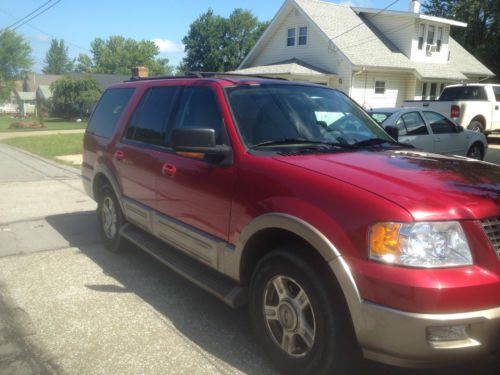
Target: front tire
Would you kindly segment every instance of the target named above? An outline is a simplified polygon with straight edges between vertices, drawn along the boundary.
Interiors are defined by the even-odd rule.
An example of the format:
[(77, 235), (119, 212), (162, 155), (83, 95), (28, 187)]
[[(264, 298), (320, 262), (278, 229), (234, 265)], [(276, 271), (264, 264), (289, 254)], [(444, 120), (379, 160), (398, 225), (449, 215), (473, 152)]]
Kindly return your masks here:
[(271, 252), (259, 262), (251, 280), (250, 293), (250, 308), (253, 325), (260, 340), (277, 368), (285, 374), (345, 374), (349, 355), (344, 354), (341, 346), (348, 347), (349, 337), (345, 335), (339, 306), (334, 307), (332, 295), (327, 291), (332, 289), (332, 285), (327, 285), (318, 275), (318, 270), (314, 271), (308, 263), (301, 258), (283, 249)]
[(481, 143), (477, 142), (470, 147), (467, 153), (467, 157), (470, 158), (478, 160), (483, 160), (484, 156), (484, 148)]
[(107, 249), (113, 252), (119, 252), (122, 247), (122, 239), (120, 235), (120, 230), (125, 222), (119, 203), (113, 190), (110, 185), (104, 185), (100, 191), (97, 210), (97, 215), (99, 223), (100, 234), (104, 245)]

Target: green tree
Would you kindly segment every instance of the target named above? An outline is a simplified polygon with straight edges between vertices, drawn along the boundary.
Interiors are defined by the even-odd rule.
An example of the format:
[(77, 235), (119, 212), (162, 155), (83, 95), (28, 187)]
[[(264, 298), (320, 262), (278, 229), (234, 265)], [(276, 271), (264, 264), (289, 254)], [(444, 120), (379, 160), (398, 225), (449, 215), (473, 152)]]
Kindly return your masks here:
[(41, 70), (46, 74), (64, 74), (73, 71), (73, 61), (69, 58), (68, 53), (68, 48), (65, 44), (63, 40), (52, 39), (50, 47), (46, 54), (45, 60), (46, 66)]
[(51, 101), (53, 114), (57, 116), (61, 116), (65, 118), (78, 117), (85, 117), (89, 116), (92, 109), (99, 99), (101, 93), (95, 80), (90, 77), (77, 78), (65, 77), (56, 81), (51, 85), (52, 95)]
[(500, 76), (500, 61), (497, 56), (500, 56), (500, 0), (429, 0), (423, 5), (427, 14), (454, 19), (465, 22), (469, 25), (465, 28), (451, 27), (451, 36), (455, 39), (493, 71), (498, 76)]
[(92, 64), (93, 66), (92, 60), (88, 55), (81, 53), (80, 53), (76, 61), (75, 66), (75, 72), (84, 73), (91, 73), (92, 71)]
[(191, 24), (187, 35), (182, 39), (185, 46), (186, 56), (181, 63), (179, 69), (185, 73), (189, 71), (226, 71), (236, 69), (269, 24), (262, 23), (249, 11), (241, 9), (235, 9), (227, 19), (217, 15), (210, 9)]
[(169, 60), (166, 58), (158, 58), (159, 50), (153, 41), (145, 40), (138, 41), (133, 39), (127, 39), (121, 36), (112, 36), (105, 40), (101, 38), (96, 38), (91, 44), (92, 58), (84, 54), (79, 54), (76, 70), (82, 72), (121, 74), (125, 75), (130, 74), (133, 67), (140, 66), (148, 67), (150, 75), (168, 75), (173, 73), (173, 67), (169, 65)]
[(32, 63), (30, 56), (32, 50), (29, 44), (24, 39), (22, 36), (16, 34), (15, 31), (3, 29), (4, 30), (0, 30), (0, 100), (4, 100), (8, 98), (14, 86), (14, 80), (21, 78), (23, 71), (27, 70), (31, 67)]

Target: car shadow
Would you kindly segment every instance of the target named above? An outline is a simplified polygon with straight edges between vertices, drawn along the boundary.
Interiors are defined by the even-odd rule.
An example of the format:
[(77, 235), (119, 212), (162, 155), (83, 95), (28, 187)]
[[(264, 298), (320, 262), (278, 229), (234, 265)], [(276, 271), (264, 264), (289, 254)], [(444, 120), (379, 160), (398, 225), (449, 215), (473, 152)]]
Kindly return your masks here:
[[(89, 245), (97, 236), (97, 219), (91, 212), (52, 215), (46, 218), (47, 222), (69, 242), (71, 247), (77, 248), (99, 266), (105, 274), (115, 279), (124, 286), (92, 284), (86, 285), (87, 288), (104, 293), (134, 293), (174, 325), (181, 334), (207, 352), (245, 373), (252, 374), (271, 374), (275, 372), (253, 335), (250, 325), (250, 320), (247, 308), (232, 309), (208, 293), (195, 286), (166, 267), (132, 244), (127, 244), (125, 251), (118, 253), (111, 253), (101, 246)], [(391, 367), (368, 361), (362, 361), (358, 374), (420, 375), (467, 375), (478, 374), (491, 375), (500, 373), (500, 364), (489, 363), (480, 367), (474, 366), (434, 370), (410, 370)]]

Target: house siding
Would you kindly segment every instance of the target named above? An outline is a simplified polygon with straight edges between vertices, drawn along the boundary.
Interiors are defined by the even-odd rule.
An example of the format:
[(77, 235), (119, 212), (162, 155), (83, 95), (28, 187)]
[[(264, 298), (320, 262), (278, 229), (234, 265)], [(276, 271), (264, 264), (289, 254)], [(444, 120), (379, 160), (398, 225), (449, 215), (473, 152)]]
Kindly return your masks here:
[[(336, 74), (337, 78), (329, 80), (329, 86), (337, 88), (348, 93), (351, 86), (351, 76), (352, 68), (350, 62), (319, 32), (315, 25), (310, 22), (296, 10), (292, 9), (278, 26), (274, 34), (260, 50), (253, 59), (246, 62), (241, 68), (257, 66), (267, 65), (295, 58), (317, 67)], [(308, 29), (307, 44), (303, 46), (296, 45), (289, 47), (286, 45), (287, 37), (287, 30), (293, 27), (298, 28), (306, 25)]]
[[(358, 102), (361, 106), (374, 108), (391, 107), (398, 107), (402, 105), (404, 100), (414, 99), (416, 80), (412, 74), (405, 73), (385, 72), (364, 72), (353, 77), (351, 93), (351, 98)], [(375, 94), (375, 81), (385, 81), (385, 94)]]

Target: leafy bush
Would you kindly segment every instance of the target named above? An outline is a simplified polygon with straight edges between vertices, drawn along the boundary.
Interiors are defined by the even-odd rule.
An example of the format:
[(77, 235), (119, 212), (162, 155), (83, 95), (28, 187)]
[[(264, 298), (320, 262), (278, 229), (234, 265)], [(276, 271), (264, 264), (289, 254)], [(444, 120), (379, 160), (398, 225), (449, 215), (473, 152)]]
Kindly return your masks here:
[(96, 81), (90, 77), (77, 78), (65, 77), (51, 84), (52, 95), (52, 111), (54, 116), (60, 116), (68, 119), (78, 117), (88, 117), (99, 98), (101, 94)]

